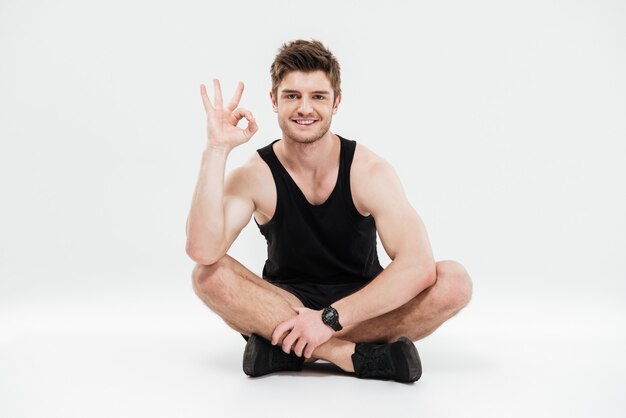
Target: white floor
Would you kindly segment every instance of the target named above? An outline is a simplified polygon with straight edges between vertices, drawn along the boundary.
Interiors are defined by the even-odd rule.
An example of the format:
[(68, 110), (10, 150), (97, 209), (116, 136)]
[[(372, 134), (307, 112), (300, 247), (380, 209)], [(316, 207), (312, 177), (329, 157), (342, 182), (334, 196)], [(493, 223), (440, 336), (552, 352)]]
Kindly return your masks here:
[(317, 364), (302, 373), (284, 373), (253, 379), (246, 377), (240, 367), (245, 340), (230, 330), (195, 298), (188, 286), (163, 287), (148, 293), (129, 290), (96, 297), (88, 295), (17, 300), (0, 304), (0, 418), (71, 417), (190, 417), (273, 416), (284, 417), (355, 416), (475, 417), (626, 417), (626, 360), (625, 309), (619, 298), (553, 297), (549, 295), (531, 301), (517, 293), (514, 299), (506, 289), (483, 289), (475, 284), (474, 300), (467, 309), (417, 345), (425, 371), (421, 380), (414, 384), (360, 380), (339, 371), (329, 364)]

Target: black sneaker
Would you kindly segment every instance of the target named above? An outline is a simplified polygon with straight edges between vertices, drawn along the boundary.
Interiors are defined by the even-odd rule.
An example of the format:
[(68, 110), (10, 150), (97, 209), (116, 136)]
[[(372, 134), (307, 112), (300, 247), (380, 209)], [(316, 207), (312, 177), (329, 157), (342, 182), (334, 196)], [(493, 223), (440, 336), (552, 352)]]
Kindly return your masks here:
[(417, 351), (412, 341), (405, 337), (400, 337), (397, 341), (387, 344), (363, 343), (356, 343), (355, 352), (352, 356), (352, 360), (356, 376), (360, 378), (371, 378), (387, 380), (391, 379), (401, 382), (413, 382), (418, 380), (421, 376), (422, 372), (420, 359)]
[(255, 334), (251, 334), (247, 341), (243, 358), (243, 371), (248, 375), (252, 377), (260, 376), (279, 371), (299, 371), (303, 369), (304, 357), (298, 357), (292, 352), (288, 354), (284, 353), (279, 346), (273, 346), (270, 342)]

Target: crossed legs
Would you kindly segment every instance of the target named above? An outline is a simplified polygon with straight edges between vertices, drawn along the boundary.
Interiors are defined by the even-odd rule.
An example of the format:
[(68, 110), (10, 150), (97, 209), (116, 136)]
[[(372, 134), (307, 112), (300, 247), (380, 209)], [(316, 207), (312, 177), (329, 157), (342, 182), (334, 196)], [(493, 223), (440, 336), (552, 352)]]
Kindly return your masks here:
[[(441, 261), (436, 263), (437, 277), (435, 284), (426, 289), (406, 304), (392, 311), (380, 316), (343, 329), (327, 342), (316, 348), (312, 357), (328, 360), (349, 373), (353, 371), (351, 357), (356, 342), (391, 342), (403, 335), (415, 341), (425, 337), (433, 332), (444, 322), (453, 316), (469, 303), (472, 291), (471, 279), (461, 264), (454, 261)], [(192, 274), (193, 288), (200, 299), (233, 329), (245, 335), (256, 334), (270, 341), (275, 327), (280, 323), (298, 314), (292, 307), (302, 307), (300, 300), (290, 293), (260, 278), (230, 256), (226, 255), (213, 265), (196, 265)]]

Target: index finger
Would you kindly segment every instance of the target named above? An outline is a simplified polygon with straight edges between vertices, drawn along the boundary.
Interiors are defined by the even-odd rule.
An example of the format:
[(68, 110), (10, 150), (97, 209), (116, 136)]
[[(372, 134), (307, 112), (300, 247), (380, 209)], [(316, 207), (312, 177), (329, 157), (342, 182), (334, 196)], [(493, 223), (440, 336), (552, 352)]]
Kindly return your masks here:
[(240, 81), (237, 86), (236, 90), (232, 98), (227, 107), (230, 111), (233, 111), (238, 105), (241, 99), (244, 88), (244, 84)]
[(212, 104), (209, 98), (207, 92), (205, 84), (201, 84), (200, 89), (201, 96), (205, 110), (205, 111), (210, 112), (208, 111), (212, 108)]
[(294, 324), (294, 319), (292, 319), (287, 321), (283, 322), (276, 327), (272, 335), (272, 337), (271, 341), (274, 346), (278, 342), (285, 332), (293, 328)]

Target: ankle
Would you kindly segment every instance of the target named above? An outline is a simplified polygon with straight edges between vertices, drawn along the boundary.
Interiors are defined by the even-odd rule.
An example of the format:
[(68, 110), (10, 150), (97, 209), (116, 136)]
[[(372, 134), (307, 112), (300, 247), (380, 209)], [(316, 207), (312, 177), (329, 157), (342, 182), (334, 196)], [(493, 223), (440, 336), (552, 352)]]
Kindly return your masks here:
[(352, 355), (355, 351), (355, 344), (351, 342), (336, 339), (332, 339), (317, 348), (314, 352), (315, 357), (331, 362), (343, 370), (352, 373), (354, 372), (354, 367), (352, 361)]
[(354, 373), (354, 366), (352, 360), (352, 355), (355, 351), (355, 344), (351, 342), (346, 342), (348, 343), (338, 348), (338, 354), (336, 358), (336, 365), (341, 368), (344, 372)]

